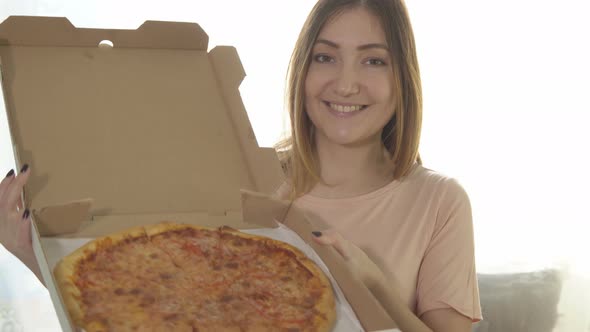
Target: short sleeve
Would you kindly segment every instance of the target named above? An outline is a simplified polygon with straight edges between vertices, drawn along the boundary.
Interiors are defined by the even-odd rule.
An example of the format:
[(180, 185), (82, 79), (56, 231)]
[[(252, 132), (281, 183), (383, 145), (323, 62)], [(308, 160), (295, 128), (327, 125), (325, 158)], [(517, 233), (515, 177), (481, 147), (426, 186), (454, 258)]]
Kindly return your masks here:
[(440, 191), (440, 198), (434, 230), (419, 270), (417, 285), (417, 313), (418, 317), (431, 310), (451, 308), (475, 322), (482, 319), (475, 262), (473, 226), (471, 206), (468, 195), (460, 184), (452, 179), (446, 179)]

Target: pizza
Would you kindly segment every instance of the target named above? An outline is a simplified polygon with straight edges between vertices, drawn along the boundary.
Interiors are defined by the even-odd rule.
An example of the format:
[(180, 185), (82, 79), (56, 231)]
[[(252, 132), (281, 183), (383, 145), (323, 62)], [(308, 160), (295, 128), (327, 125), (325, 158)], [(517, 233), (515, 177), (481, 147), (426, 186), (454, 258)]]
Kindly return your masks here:
[(93, 240), (61, 260), (54, 269), (55, 280), (73, 324), (87, 332), (110, 331), (296, 331), (331, 331), (335, 320), (335, 302), (331, 284), (321, 269), (298, 249), (288, 244), (268, 238), (246, 234), (228, 227), (208, 228), (176, 223), (162, 223), (154, 225), (134, 228)]

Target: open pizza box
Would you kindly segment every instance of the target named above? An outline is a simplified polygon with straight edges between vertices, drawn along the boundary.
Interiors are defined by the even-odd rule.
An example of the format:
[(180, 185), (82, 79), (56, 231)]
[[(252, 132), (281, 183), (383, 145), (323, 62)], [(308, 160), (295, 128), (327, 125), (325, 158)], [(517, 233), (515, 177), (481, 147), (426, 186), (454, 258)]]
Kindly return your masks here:
[(344, 267), (342, 259), (330, 248), (316, 247), (311, 240), (312, 222), (287, 202), (272, 200), (267, 195), (277, 189), (284, 177), (274, 149), (258, 147), (239, 93), (239, 85), (246, 76), (234, 47), (215, 47), (208, 53), (208, 36), (197, 24), (147, 21), (136, 30), (111, 30), (76, 28), (65, 18), (30, 17), (10, 17), (0, 24), (0, 54), (3, 91), (17, 166), (31, 165), (31, 175), (23, 197), (33, 216), (33, 247), (63, 330), (72, 331), (73, 327), (56, 288), (52, 273), (54, 263), (58, 258), (46, 245), (57, 239), (90, 239), (135, 226), (160, 222), (165, 220), (208, 226), (228, 225), (240, 229), (273, 229), (285, 224), (313, 248), (328, 269), (366, 331), (391, 329), (396, 326), (369, 290)]

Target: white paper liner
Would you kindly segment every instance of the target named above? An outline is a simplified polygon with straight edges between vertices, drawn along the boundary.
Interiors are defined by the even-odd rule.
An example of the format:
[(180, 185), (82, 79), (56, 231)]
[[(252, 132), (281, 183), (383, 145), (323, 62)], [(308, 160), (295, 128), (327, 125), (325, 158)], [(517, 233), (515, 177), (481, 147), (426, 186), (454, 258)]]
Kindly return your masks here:
[[(245, 229), (240, 231), (251, 234), (265, 236), (291, 244), (302, 251), (322, 269), (331, 282), (335, 293), (337, 317), (333, 332), (365, 332), (354, 312), (326, 266), (314, 250), (296, 233), (279, 222), (279, 227), (275, 228), (253, 229)], [(60, 259), (87, 243), (93, 240), (89, 238), (77, 238), (73, 239), (55, 238), (42, 238), (41, 240), (51, 271)], [(400, 330), (387, 330), (387, 332), (394, 332)]]

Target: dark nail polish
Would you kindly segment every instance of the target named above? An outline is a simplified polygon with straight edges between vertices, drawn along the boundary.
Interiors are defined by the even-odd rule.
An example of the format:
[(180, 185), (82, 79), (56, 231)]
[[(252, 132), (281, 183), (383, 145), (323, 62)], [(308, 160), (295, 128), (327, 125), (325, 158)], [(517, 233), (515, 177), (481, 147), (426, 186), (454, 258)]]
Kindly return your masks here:
[(14, 170), (12, 169), (7, 173), (6, 177), (10, 177), (14, 175)]
[(322, 232), (318, 231), (313, 231), (312, 233), (315, 237), (319, 237), (322, 236)]
[(28, 164), (24, 164), (23, 167), (22, 167), (20, 172), (23, 173), (27, 171), (29, 167), (29, 166)]
[(27, 219), (28, 218), (30, 213), (29, 209), (25, 209), (24, 213), (23, 214), (23, 219)]

